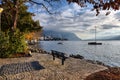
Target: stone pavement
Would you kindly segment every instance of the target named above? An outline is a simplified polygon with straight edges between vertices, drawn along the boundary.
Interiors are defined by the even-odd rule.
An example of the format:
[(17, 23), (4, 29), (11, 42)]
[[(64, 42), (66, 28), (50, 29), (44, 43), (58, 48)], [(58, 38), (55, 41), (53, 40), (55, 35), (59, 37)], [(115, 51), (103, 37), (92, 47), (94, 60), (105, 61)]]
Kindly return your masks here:
[[(13, 58), (1, 59), (0, 60), (1, 71), (0, 72), (0, 80), (84, 80), (85, 77), (95, 72), (107, 69), (108, 68), (100, 65), (90, 63), (85, 60), (70, 58), (66, 59), (65, 64), (63, 65), (61, 65), (61, 60), (56, 58), (54, 62), (52, 56), (48, 54), (32, 53), (32, 57)], [(32, 64), (31, 64), (32, 62), (36, 62)], [(12, 66), (12, 67), (10, 66), (11, 64)], [(8, 69), (9, 73), (7, 71)], [(6, 69), (6, 74), (5, 72)], [(12, 71), (14, 72), (9, 72)], [(14, 71), (15, 69), (15, 73)], [(39, 67), (36, 67), (37, 66)]]
[(29, 62), (19, 63), (15, 63), (3, 65), (0, 69), (0, 76), (7, 75), (16, 74), (24, 72), (28, 72), (36, 70), (44, 69), (44, 67), (40, 65), (38, 61), (32, 61), (34, 62)]

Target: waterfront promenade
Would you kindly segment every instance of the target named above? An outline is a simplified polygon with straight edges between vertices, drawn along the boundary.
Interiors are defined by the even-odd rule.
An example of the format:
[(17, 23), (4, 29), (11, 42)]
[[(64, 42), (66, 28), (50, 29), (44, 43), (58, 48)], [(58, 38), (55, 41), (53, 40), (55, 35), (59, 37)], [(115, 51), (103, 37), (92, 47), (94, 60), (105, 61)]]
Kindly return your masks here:
[[(88, 62), (84, 59), (77, 59), (69, 57), (68, 60), (67, 58), (64, 65), (61, 65), (61, 60), (57, 58), (58, 59), (53, 60), (52, 55), (48, 54), (38, 53), (32, 53), (32, 57), (26, 57), (16, 58), (12, 58), (0, 59), (0, 68), (1, 66), (0, 73), (0, 80), (84, 80), (84, 78), (92, 73), (107, 69), (108, 68), (97, 64), (93, 64)], [(6, 68), (7, 70), (8, 71), (4, 72)], [(14, 72), (15, 70), (17, 72)], [(11, 66), (13, 67), (8, 67)], [(19, 67), (14, 67), (17, 66)], [(13, 72), (11, 72), (12, 70)]]

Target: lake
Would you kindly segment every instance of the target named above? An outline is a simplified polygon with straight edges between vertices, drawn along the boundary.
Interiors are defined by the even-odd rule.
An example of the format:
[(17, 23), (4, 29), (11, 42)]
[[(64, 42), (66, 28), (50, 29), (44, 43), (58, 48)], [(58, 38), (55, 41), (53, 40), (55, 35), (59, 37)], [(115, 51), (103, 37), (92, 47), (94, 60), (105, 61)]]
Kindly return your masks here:
[[(79, 55), (84, 56), (85, 59), (93, 60), (97, 60), (102, 62), (106, 64), (107, 65), (112, 66), (116, 66), (120, 67), (120, 41), (98, 41), (103, 43), (101, 44), (103, 45), (88, 45), (88, 41), (40, 41), (40, 42), (39, 46), (43, 48), (45, 50), (49, 52), (52, 50), (55, 50), (66, 53), (69, 55), (70, 54), (81, 54)], [(58, 44), (58, 42), (62, 42), (64, 44)]]

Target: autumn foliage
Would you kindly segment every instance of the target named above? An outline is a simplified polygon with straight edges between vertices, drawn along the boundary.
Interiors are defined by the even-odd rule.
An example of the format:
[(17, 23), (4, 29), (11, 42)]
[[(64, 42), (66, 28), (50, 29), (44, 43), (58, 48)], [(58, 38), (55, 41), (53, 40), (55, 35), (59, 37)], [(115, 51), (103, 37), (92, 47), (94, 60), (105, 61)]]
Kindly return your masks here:
[[(119, 10), (120, 6), (120, 0), (67, 0), (70, 4), (72, 2), (76, 3), (82, 7), (87, 6), (86, 3), (94, 4), (93, 5), (93, 10), (96, 10), (97, 13), (96, 16), (100, 13), (100, 10), (108, 10), (112, 9), (115, 10)], [(106, 15), (107, 15), (111, 12), (108, 13), (107, 11)]]
[(25, 39), (30, 40), (32, 40), (35, 33), (33, 32), (29, 33), (26, 33), (25, 35)]

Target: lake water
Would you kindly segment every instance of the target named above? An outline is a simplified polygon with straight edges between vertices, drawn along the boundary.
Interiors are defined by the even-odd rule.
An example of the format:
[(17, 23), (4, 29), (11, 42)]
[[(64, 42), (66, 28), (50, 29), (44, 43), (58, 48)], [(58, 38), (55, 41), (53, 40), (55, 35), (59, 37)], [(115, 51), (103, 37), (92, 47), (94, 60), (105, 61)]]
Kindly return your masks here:
[(40, 41), (39, 47), (40, 46), (45, 50), (49, 52), (52, 50), (55, 50), (69, 54), (79, 54), (83, 56), (84, 56), (85, 59), (93, 60), (97, 60), (102, 62), (110, 66), (119, 66), (120, 68), (120, 41), (98, 41), (104, 43), (101, 45), (88, 45), (88, 41), (62, 41), (63, 44), (59, 44), (57, 43), (61, 41)]

